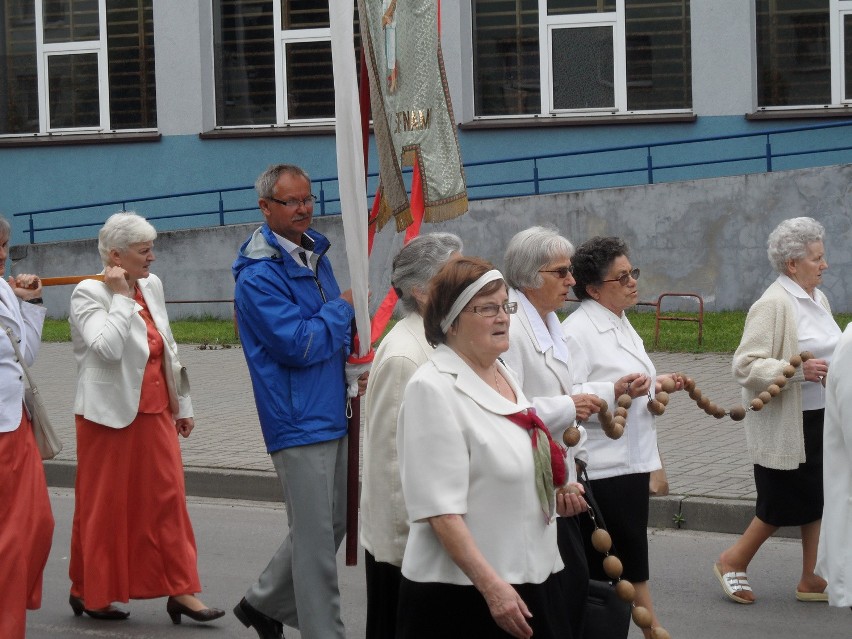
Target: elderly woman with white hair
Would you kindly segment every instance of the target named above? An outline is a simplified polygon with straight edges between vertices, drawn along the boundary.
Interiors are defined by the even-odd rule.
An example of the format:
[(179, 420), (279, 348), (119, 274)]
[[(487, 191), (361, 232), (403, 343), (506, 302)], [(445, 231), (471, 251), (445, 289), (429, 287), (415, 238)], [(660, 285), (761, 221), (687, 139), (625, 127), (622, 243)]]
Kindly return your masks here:
[(176, 625), (183, 615), (202, 623), (224, 616), (224, 611), (205, 606), (195, 595), (201, 590), (193, 530), (186, 507), (183, 468), (178, 436), (188, 437), (195, 426), (188, 384), (181, 374), (176, 345), (169, 324), (161, 280), (150, 272), (156, 231), (148, 221), (132, 212), (112, 214), (99, 232), (98, 247), (104, 268), (102, 281), (92, 279), (81, 282), (72, 293), (69, 320), (78, 373), (75, 408), (78, 462), (69, 574), (72, 582), (69, 602), (75, 614), (110, 620), (127, 619), (129, 612), (115, 607), (112, 602), (168, 596), (166, 611)]
[(367, 609), (366, 638), (374, 639), (395, 637), (400, 569), (409, 529), (405, 504), (403, 499), (396, 445), (397, 423), (405, 387), (416, 370), (431, 357), (433, 349), (426, 340), (422, 318), (428, 294), (429, 281), (446, 261), (463, 250), (461, 238), (451, 233), (432, 233), (416, 237), (403, 247), (393, 260), (392, 283), (405, 316), (384, 336), (374, 358), (366, 395), (363, 462), (360, 512), (361, 518), (360, 541), (365, 549), (365, 571), (367, 587)]
[(750, 604), (756, 600), (745, 573), (751, 561), (764, 542), (782, 526), (800, 526), (803, 555), (801, 575), (795, 592), (799, 601), (827, 601), (825, 580), (814, 573), (823, 507), (823, 425), (825, 401), (825, 382), (832, 354), (842, 334), (832, 315), (827, 298), (818, 288), (826, 268), (823, 226), (809, 216), (784, 220), (768, 237), (768, 254), (770, 262), (779, 275), (749, 310), (742, 339), (733, 359), (733, 375), (743, 387), (742, 398), (745, 405), (779, 378), (792, 357), (808, 350), (815, 356), (804, 362), (782, 388), (780, 394), (758, 412), (748, 411), (744, 422), (749, 453), (754, 465), (754, 475), (757, 494), (756, 515), (736, 543), (722, 552), (714, 569), (726, 596), (737, 603)]

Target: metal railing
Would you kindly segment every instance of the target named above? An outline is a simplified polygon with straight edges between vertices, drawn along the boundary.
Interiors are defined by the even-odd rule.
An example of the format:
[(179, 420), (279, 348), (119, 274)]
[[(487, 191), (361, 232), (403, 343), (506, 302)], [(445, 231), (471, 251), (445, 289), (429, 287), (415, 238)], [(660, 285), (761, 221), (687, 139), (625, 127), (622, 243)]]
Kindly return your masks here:
[[(830, 123), (735, 134), (684, 139), (525, 156), (466, 163), (465, 167), (469, 200), (476, 200), (523, 196), (597, 188), (715, 177), (727, 174), (716, 167), (736, 165), (734, 174), (772, 172), (778, 159), (839, 153), (852, 150), (852, 136), (829, 136), (824, 140), (808, 139), (809, 147), (777, 150), (772, 147), (781, 137), (832, 129), (848, 129), (852, 124), (850, 120)], [(37, 216), (118, 206), (125, 211), (129, 204), (161, 202), (195, 198), (216, 198), (215, 203), (191, 204), (201, 210), (162, 213), (155, 210), (145, 216), (150, 220), (182, 219), (213, 215), (219, 226), (234, 223), (236, 214), (257, 211), (252, 185), (99, 202), (14, 213), (13, 217), (27, 217), (26, 233), (30, 243), (36, 243), (36, 233), (76, 228), (101, 226), (103, 217), (74, 224), (36, 226)], [(312, 179), (318, 198), (315, 215), (340, 214), (337, 176)], [(690, 150), (690, 155), (702, 157), (693, 161), (675, 161), (664, 152), (669, 149), (685, 148), (690, 145), (706, 146)], [(225, 204), (227, 196), (246, 191), (243, 202)], [(379, 174), (370, 172), (367, 180), (374, 186), (365, 196), (372, 199)], [(728, 151), (712, 147), (717, 143), (727, 143), (735, 148)], [(734, 141), (750, 141), (744, 149)], [(670, 178), (660, 180), (660, 174), (671, 172)], [(840, 163), (834, 155), (829, 164)], [(579, 170), (570, 170), (573, 160)], [(848, 160), (843, 154), (842, 161), (852, 161), (852, 153)], [(819, 166), (818, 161), (805, 166)], [(481, 181), (477, 175), (481, 170), (483, 175)]]

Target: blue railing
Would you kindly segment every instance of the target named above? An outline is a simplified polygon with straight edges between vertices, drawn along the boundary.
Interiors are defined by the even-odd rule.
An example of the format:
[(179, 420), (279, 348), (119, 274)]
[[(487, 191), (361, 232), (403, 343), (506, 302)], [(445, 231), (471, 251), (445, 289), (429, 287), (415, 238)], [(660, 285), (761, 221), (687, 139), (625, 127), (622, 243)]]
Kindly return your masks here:
[[(751, 173), (819, 165), (814, 156), (831, 154), (829, 164), (852, 161), (852, 153), (847, 157), (843, 152), (852, 150), (852, 138), (827, 135), (824, 140), (812, 134), (817, 131), (852, 127), (852, 120), (830, 123), (734, 134), (545, 154), (467, 163), (465, 167), (469, 199), (475, 200), (523, 196), (579, 190)], [(252, 185), (117, 200), (15, 213), (13, 217), (26, 217), (29, 242), (36, 243), (36, 233), (66, 229), (101, 226), (106, 215), (96, 209), (119, 206), (125, 211), (130, 204), (149, 203), (145, 217), (154, 220), (212, 217), (219, 226), (257, 219), (257, 204)], [(312, 179), (318, 198), (315, 215), (340, 214), (337, 176)], [(37, 216), (87, 210), (91, 219), (63, 225), (36, 226)], [(184, 201), (183, 207), (200, 209), (175, 213), (155, 204), (164, 202), (173, 203), (179, 200)], [(375, 191), (378, 173), (368, 175), (368, 199)], [(811, 162), (797, 164), (792, 159), (811, 155)], [(680, 161), (683, 155), (702, 158), (694, 161)], [(788, 166), (776, 167), (781, 159), (789, 159)], [(806, 145), (796, 134), (807, 134)], [(785, 138), (793, 144), (790, 149), (784, 148)], [(851, 144), (837, 144), (847, 139)], [(724, 142), (727, 148), (718, 148)]]

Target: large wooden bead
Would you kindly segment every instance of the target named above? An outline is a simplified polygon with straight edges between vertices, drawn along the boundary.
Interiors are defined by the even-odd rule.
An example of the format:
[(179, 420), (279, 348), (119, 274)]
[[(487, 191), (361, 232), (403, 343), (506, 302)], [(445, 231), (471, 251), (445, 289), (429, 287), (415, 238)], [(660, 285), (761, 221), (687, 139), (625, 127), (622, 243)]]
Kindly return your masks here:
[(717, 405), (714, 406), (714, 412), (713, 410), (712, 416), (717, 419), (721, 419), (726, 415), (726, 411), (721, 407)]
[(706, 414), (712, 416), (715, 412), (718, 407), (715, 403), (711, 401), (703, 409)]
[(792, 355), (789, 360), (789, 364), (797, 368), (802, 365), (803, 359), (800, 355)]
[(776, 384), (770, 384), (767, 388), (767, 392), (773, 397), (775, 397), (780, 394), (781, 390), (781, 388)]
[(795, 375), (795, 370), (796, 370), (794, 366), (787, 364), (789, 365), (784, 366), (782, 370), (782, 374), (788, 379)]
[(605, 554), (609, 552), (612, 547), (612, 540), (610, 534), (605, 530), (597, 527), (591, 535), (591, 541), (594, 548), (600, 553)]
[(671, 378), (666, 378), (661, 381), (661, 388), (663, 392), (669, 393), (674, 392), (676, 388), (676, 382)]
[(700, 398), (697, 402), (698, 407), (702, 410), (707, 411), (708, 407), (710, 406), (712, 402), (709, 397), (704, 396)]
[(600, 402), (599, 414), (603, 414), (608, 412), (609, 410), (608, 404), (605, 400), (601, 399)]
[(671, 639), (671, 636), (667, 630), (661, 626), (658, 626), (651, 629), (650, 635), (651, 639)]
[(774, 383), (774, 384), (783, 389), (786, 385), (787, 383), (787, 379), (784, 375), (780, 375), (775, 378)]
[(623, 565), (620, 559), (614, 555), (607, 555), (603, 561), (603, 569), (606, 575), (611, 579), (619, 579), (623, 571)]
[(763, 407), (764, 405), (762, 401), (758, 398), (754, 398), (750, 403), (751, 409), (755, 411), (760, 411)]
[(636, 625), (643, 629), (647, 629), (651, 627), (653, 618), (650, 611), (646, 608), (642, 606), (634, 606), (632, 612), (632, 619)]
[(665, 406), (667, 406), (669, 402), (669, 393), (665, 391), (661, 391), (655, 395), (655, 399), (661, 403)]
[(627, 603), (632, 603), (635, 598), (635, 589), (632, 583), (626, 580), (618, 580), (615, 585), (615, 591), (617, 596), (623, 601)]
[(617, 424), (621, 426), (621, 427), (625, 427), (626, 425), (626, 416), (617, 415), (613, 418), (612, 423), (613, 425)]
[(701, 400), (702, 396), (702, 395), (701, 391), (697, 388), (693, 386), (693, 388), (688, 392), (690, 399), (691, 399), (697, 402)]
[(577, 445), (581, 438), (581, 432), (577, 427), (572, 425), (565, 430), (563, 434), (563, 441), (566, 446), (570, 448)]
[(648, 409), (653, 415), (657, 416), (661, 416), (665, 411), (665, 405), (657, 399), (655, 399), (648, 402)]
[(691, 398), (691, 393), (695, 388), (695, 380), (689, 377), (684, 377), (684, 389), (689, 393)]
[(618, 406), (625, 409), (629, 409), (632, 404), (632, 398), (626, 393), (619, 396), (617, 400)]
[(626, 419), (628, 415), (628, 409), (619, 405), (614, 412), (615, 419), (620, 418)]
[(746, 410), (743, 406), (733, 406), (729, 411), (729, 414), (732, 420), (736, 421), (740, 421), (745, 418)]
[(599, 413), (599, 421), (602, 425), (606, 426), (607, 424), (611, 424), (613, 420), (613, 415), (608, 409)]
[(758, 396), (764, 404), (768, 403), (772, 399), (772, 395), (767, 391), (762, 391)]
[(605, 433), (610, 439), (617, 440), (623, 435), (625, 427), (619, 423), (614, 423), (610, 431)]
[(802, 362), (806, 361), (810, 359), (813, 359), (815, 356), (812, 352), (808, 351), (803, 351), (800, 355)]

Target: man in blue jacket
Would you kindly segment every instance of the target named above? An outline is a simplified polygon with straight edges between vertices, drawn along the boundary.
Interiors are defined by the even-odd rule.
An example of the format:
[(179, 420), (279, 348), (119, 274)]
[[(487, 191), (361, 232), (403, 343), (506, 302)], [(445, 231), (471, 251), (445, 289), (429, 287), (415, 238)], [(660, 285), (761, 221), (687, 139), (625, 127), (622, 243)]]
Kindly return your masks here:
[(266, 446), (282, 484), (290, 532), (255, 584), (251, 586), (233, 612), (246, 627), (253, 627), (261, 639), (282, 638), (282, 623), (299, 629), (304, 639), (329, 639), (346, 636), (341, 619), (336, 554), (345, 532), (347, 437), (345, 361), (349, 350), (350, 328), (354, 315), (351, 290), (340, 292), (326, 254), (330, 246), (328, 239), (310, 228), (314, 203), (309, 176), (297, 165), (273, 165), (260, 175), (255, 184), (265, 222), (242, 246), (232, 268), (235, 279), (235, 304), (239, 331), (252, 382), (255, 400)]

